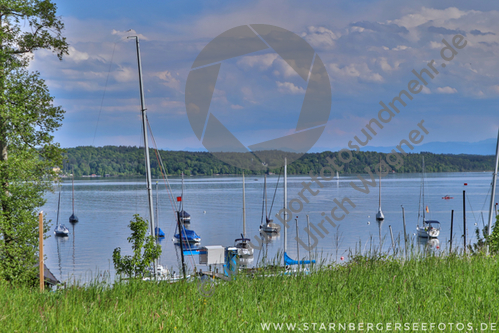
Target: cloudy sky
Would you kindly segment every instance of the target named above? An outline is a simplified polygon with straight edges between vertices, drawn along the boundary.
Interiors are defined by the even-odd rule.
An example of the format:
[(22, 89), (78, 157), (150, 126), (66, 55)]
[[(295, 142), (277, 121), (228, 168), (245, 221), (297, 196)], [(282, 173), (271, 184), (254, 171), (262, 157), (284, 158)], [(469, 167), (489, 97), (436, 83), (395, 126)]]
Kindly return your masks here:
[[(199, 52), (216, 36), (233, 27), (249, 24), (271, 24), (290, 30), (302, 37), (313, 47), (324, 63), (331, 82), (332, 106), (328, 124), (312, 151), (343, 149), (380, 110), (379, 101), (389, 102), (414, 78), (413, 69), (420, 70), (433, 58), (439, 64), (443, 38), (450, 42), (455, 34), (464, 35), (467, 43), (437, 76), (372, 139), (368, 146), (396, 146), (423, 119), (429, 133), (424, 139), (424, 143), (439, 141), (475, 142), (496, 137), (499, 119), (499, 3), (491, 1), (404, 1), (398, 0), (376, 1), (253, 1), (249, 2), (209, 1), (146, 1), (142, 4), (131, 0), (87, 1), (58, 0), (56, 4), (65, 24), (70, 53), (62, 62), (49, 52), (41, 51), (36, 54), (30, 69), (40, 71), (55, 98), (55, 102), (67, 111), (63, 126), (56, 134), (56, 139), (63, 146), (141, 145), (140, 106), (135, 47), (134, 42), (125, 38), (129, 35), (140, 35), (144, 76), (144, 87), (149, 120), (159, 148), (178, 150), (205, 150), (190, 126), (185, 107), (185, 83), (192, 65)], [(294, 133), (307, 85), (273, 50), (264, 50), (222, 62), (210, 110), (245, 146)]]

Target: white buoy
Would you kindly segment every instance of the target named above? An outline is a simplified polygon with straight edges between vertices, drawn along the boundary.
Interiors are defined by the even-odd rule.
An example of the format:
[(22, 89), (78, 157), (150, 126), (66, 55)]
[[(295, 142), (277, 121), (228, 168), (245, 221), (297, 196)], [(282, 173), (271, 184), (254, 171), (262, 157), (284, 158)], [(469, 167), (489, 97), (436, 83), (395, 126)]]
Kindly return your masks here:
[(367, 225), (370, 225), (370, 221), (369, 222), (368, 220)]

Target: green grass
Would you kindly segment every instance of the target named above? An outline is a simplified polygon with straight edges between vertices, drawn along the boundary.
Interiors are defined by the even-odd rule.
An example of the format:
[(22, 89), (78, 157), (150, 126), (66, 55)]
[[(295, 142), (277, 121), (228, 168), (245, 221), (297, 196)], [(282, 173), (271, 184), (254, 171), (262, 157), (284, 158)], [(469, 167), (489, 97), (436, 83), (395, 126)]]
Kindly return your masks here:
[(349, 264), (326, 268), (306, 276), (280, 276), (268, 277), (239, 275), (235, 281), (218, 283), (214, 287), (212, 297), (205, 297), (198, 291), (198, 282), (170, 284), (140, 281), (116, 284), (112, 288), (99, 286), (73, 287), (58, 291), (41, 293), (36, 289), (9, 286), (0, 284), (0, 332), (160, 332), (261, 332), (261, 322), (309, 323), (416, 323), (420, 322), (449, 323), (472, 323), (476, 329), (479, 323), (499, 322), (499, 257), (449, 255), (442, 257), (431, 256), (404, 261), (387, 258), (378, 259), (374, 258), (354, 257)]

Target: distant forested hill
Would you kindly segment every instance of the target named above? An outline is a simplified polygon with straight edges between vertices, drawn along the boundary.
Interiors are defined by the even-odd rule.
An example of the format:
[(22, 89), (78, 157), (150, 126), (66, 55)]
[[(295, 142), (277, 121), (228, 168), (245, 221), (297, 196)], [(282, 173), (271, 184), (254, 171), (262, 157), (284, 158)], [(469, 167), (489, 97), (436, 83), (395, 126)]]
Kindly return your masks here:
[[(100, 175), (122, 176), (145, 175), (144, 153), (143, 148), (124, 146), (109, 146), (99, 147), (84, 146), (66, 149), (66, 159), (62, 168), (64, 172), (69, 173), (73, 170), (76, 176), (89, 175), (93, 174)], [(403, 165), (397, 172), (409, 173), (414, 172), (421, 172), (422, 155), (425, 157), (426, 172), (492, 171), (494, 167), (494, 156), (437, 154), (423, 152), (410, 154), (405, 157)], [(211, 153), (203, 152), (166, 151), (160, 150), (159, 154), (169, 175), (179, 175), (182, 171), (187, 175), (241, 174), (242, 170), (227, 164), (214, 157)], [(323, 152), (321, 153), (308, 153), (288, 166), (288, 174), (308, 174), (310, 170), (318, 174), (322, 167), (328, 164), (327, 157), (335, 157), (337, 152)], [(369, 165), (373, 169), (379, 161), (380, 155), (385, 158), (387, 154), (372, 152), (353, 152), (353, 158), (340, 173), (365, 173), (364, 168)], [(156, 178), (161, 175), (158, 160), (155, 151), (151, 149), (150, 154), (152, 174)], [(256, 174), (259, 172), (245, 171), (245, 173)], [(279, 173), (278, 169), (269, 172)]]

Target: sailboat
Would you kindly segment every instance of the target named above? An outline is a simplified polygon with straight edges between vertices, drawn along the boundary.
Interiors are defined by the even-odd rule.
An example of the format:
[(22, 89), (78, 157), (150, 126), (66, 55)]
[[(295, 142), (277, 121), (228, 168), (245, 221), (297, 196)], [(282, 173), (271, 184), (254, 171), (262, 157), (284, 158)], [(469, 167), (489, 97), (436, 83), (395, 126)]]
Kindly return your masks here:
[(72, 223), (76, 223), (79, 221), (77, 216), (75, 215), (74, 208), (74, 171), (72, 171), (72, 214), (69, 218), (69, 222)]
[(243, 233), (241, 234), (241, 238), (235, 240), (235, 246), (237, 249), (238, 254), (239, 258), (244, 258), (253, 257), (254, 251), (254, 250), (250, 245), (250, 240), (249, 238), (245, 238), (246, 232), (246, 226), (245, 203), (245, 182), (244, 171), (242, 175), (243, 179)]
[(379, 173), (379, 206), (378, 211), (376, 215), (376, 220), (378, 221), (382, 221), (384, 220), (384, 216), (382, 211), (381, 208), (381, 157), (380, 155)]
[(57, 211), (56, 226), (54, 232), (55, 235), (65, 237), (69, 235), (69, 230), (64, 224), (60, 224), (59, 226), (59, 214), (60, 208), (61, 194), (61, 190), (59, 190), (58, 206)]
[(279, 233), (280, 229), (280, 227), (278, 224), (274, 223), (272, 219), (269, 219), (267, 211), (267, 197), (266, 178), (267, 174), (265, 174), (264, 177), (264, 196), (265, 218), (265, 222), (263, 222), (263, 218), (259, 229), (261, 230), (259, 231), (268, 234), (274, 234)]
[(190, 224), (191, 217), (189, 213), (187, 213), (184, 209), (184, 204), (183, 206), (184, 200), (183, 196), (184, 188), (184, 174), (182, 171), (182, 183), (181, 202), (181, 208), (179, 214), (179, 216), (183, 224)]
[[(288, 228), (284, 227), (284, 254), (283, 258), (284, 262), (284, 266), (287, 267), (293, 265), (301, 265), (306, 264), (315, 263), (315, 260), (294, 260), (288, 256), (287, 251), (287, 229)], [(287, 211), (288, 213), (287, 204), (287, 158), (285, 158), (284, 167), (284, 221), (288, 221), (288, 220)], [(297, 249), (299, 256), (299, 246)]]
[(424, 224), (420, 227), (418, 224), (417, 229), (417, 233), (419, 237), (426, 238), (435, 238), (439, 236), (440, 230), (440, 222), (435, 220), (426, 220), (426, 215), (425, 213), (429, 212), (428, 206), (425, 206), (424, 196), (425, 192), (425, 172), (424, 155), (422, 161), (422, 172), (423, 170), (422, 179), (422, 198), (423, 218), (422, 223)]
[(155, 228), (155, 236), (159, 238), (163, 238), (165, 237), (165, 233), (163, 232), (159, 226), (159, 211), (158, 213), (159, 205), (159, 199), (158, 182), (156, 182), (156, 217), (157, 225)]

